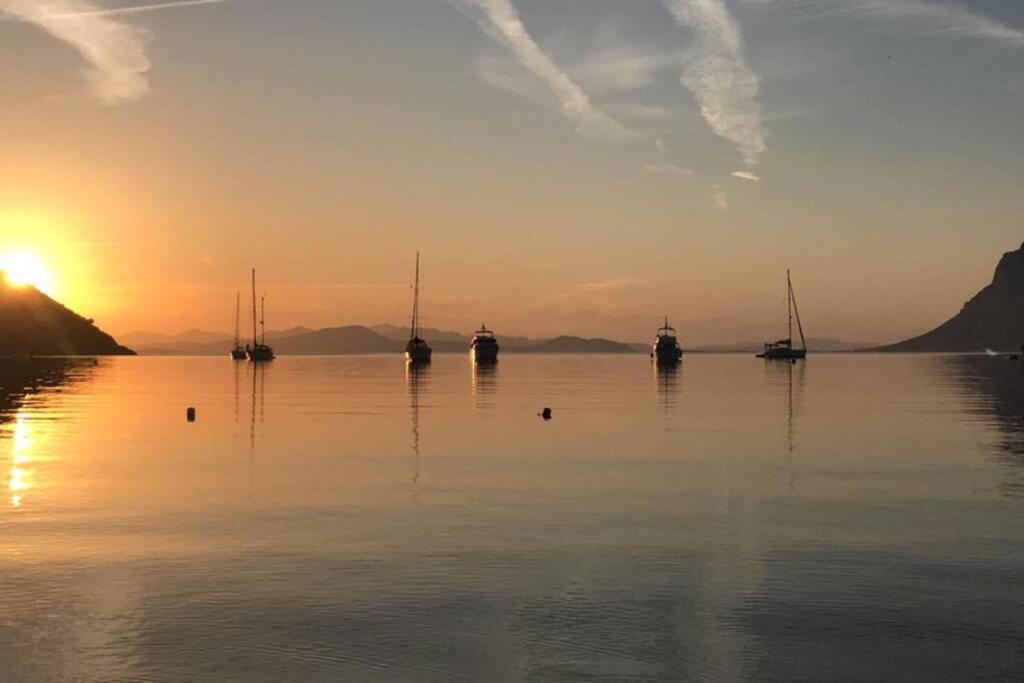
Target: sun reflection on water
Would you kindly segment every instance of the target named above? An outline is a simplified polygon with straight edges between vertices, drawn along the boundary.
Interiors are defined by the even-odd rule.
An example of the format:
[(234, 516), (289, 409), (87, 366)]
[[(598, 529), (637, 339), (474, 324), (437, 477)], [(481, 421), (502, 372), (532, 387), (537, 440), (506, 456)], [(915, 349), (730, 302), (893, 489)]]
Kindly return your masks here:
[(29, 452), (34, 444), (27, 416), (19, 412), (16, 417), (12, 443), (12, 451), (9, 490), (11, 494), (11, 506), (17, 508), (21, 507), (23, 500), (23, 492), (32, 488), (31, 480), (32, 470), (24, 466), (31, 461)]

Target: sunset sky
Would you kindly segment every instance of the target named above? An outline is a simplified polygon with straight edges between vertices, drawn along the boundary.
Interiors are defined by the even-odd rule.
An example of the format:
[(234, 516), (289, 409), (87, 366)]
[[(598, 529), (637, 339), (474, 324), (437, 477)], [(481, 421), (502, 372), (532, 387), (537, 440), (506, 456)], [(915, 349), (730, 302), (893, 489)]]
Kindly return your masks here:
[(207, 0), (147, 3), (138, 0), (0, 0), (0, 127), (0, 254), (31, 253), (51, 271), (53, 295), (111, 332), (233, 328), (236, 289), (247, 293), (249, 267), (255, 265), (267, 299), (269, 328), (407, 322), (415, 251), (423, 252), (423, 324), (467, 332), (483, 321), (501, 334), (576, 334), (644, 341), (668, 313), (686, 345), (773, 337), (785, 324), (785, 269), (790, 266), (808, 334), (852, 341), (890, 341), (926, 330), (957, 312), (964, 300), (989, 281), (999, 256), (1024, 241), (1024, 113), (1024, 4), (1017, 0)]

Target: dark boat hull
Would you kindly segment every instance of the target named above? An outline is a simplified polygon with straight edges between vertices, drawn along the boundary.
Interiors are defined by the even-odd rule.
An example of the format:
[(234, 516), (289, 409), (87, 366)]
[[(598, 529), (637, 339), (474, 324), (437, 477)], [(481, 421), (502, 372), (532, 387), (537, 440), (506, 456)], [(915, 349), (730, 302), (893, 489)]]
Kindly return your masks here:
[(275, 359), (274, 351), (268, 346), (260, 345), (246, 349), (246, 355), (249, 360), (253, 362), (262, 362), (271, 361)]
[(677, 348), (675, 349), (663, 349), (652, 352), (652, 357), (658, 365), (674, 365), (680, 363), (682, 359), (682, 350)]
[(474, 345), (471, 349), (471, 354), (474, 361), (479, 363), (494, 362), (498, 359), (499, 346), (495, 345)]
[(802, 359), (806, 358), (806, 349), (793, 349), (783, 348), (781, 349), (772, 349), (756, 355), (759, 358), (763, 358), (769, 360), (781, 360)]
[(246, 351), (242, 348), (234, 348), (230, 353), (231, 358), (235, 360), (245, 360), (247, 357)]
[(431, 361), (432, 350), (424, 341), (416, 339), (410, 341), (407, 345), (405, 356), (408, 362), (417, 364), (428, 363)]

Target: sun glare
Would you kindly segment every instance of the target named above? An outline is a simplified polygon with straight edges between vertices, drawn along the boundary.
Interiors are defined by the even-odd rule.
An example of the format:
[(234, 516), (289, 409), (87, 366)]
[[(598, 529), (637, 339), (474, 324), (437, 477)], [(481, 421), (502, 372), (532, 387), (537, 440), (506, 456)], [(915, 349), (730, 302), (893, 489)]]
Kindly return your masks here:
[(54, 278), (52, 274), (35, 255), (30, 252), (19, 251), (0, 254), (0, 270), (4, 273), (7, 280), (12, 286), (19, 287), (32, 286), (47, 294), (53, 294)]

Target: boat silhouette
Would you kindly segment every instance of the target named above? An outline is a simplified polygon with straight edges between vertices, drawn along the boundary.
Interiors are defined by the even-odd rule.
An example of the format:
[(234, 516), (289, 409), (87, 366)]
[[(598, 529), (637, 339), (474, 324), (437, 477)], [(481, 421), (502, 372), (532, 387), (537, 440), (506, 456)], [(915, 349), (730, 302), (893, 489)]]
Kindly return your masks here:
[(666, 315), (664, 324), (658, 331), (650, 354), (657, 364), (662, 365), (666, 365), (679, 363), (682, 358), (683, 352), (678, 343), (675, 329), (669, 325), (668, 319)]
[(261, 331), (261, 336), (257, 338), (257, 321), (256, 298), (255, 271), (253, 267), (252, 272), (252, 304), (253, 326), (253, 344), (245, 349), (246, 355), (249, 360), (255, 362), (262, 362), (274, 360), (275, 356), (272, 348), (265, 343), (265, 297), (261, 297), (261, 313), (259, 323)]
[(405, 357), (409, 363), (430, 363), (432, 351), (428, 343), (419, 337), (419, 252), (417, 252), (415, 278), (413, 308), (410, 332), (410, 337), (405, 350)]
[[(804, 359), (806, 355), (806, 343), (797, 307), (789, 269), (787, 270), (788, 337), (774, 342), (766, 342), (762, 353), (757, 354), (758, 358), (781, 360), (789, 360)], [(796, 318), (800, 339), (800, 348), (794, 348), (792, 338), (792, 332), (794, 313)]]

